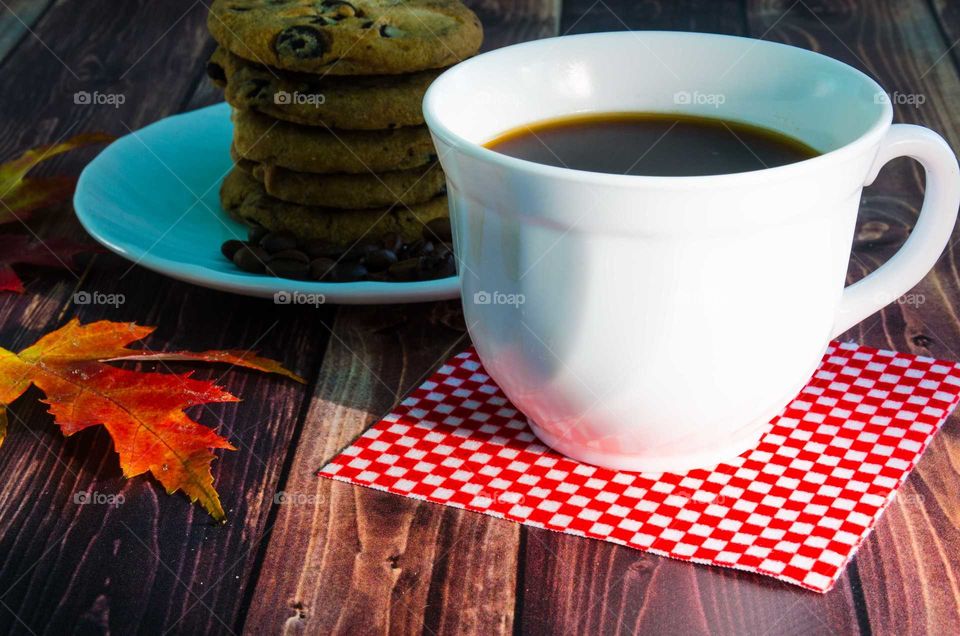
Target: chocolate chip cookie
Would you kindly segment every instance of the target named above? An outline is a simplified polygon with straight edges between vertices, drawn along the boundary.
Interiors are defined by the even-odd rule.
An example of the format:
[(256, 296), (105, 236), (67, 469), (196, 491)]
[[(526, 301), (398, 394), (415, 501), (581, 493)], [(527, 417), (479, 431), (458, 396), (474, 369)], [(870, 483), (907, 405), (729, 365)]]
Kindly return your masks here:
[(349, 211), (320, 207), (303, 206), (282, 201), (268, 195), (261, 184), (241, 170), (234, 169), (225, 179), (221, 188), (221, 201), (223, 206), (235, 219), (276, 232), (283, 231), (290, 232), (299, 239), (319, 239), (335, 245), (348, 246), (366, 237), (376, 237), (395, 232), (403, 241), (414, 241), (421, 236), (424, 225), (435, 219), (448, 217), (447, 196), (441, 195), (415, 206), (394, 205), (388, 208)]
[(482, 28), (475, 14), (460, 2), (447, 0), (251, 0), (214, 0), (208, 19), (208, 27), (216, 41), (232, 53), (258, 63), (283, 69), (308, 73), (342, 75), (399, 74), (452, 65), (476, 53), (482, 41)]
[(423, 166), (436, 160), (435, 151), (427, 126), (407, 127), (380, 131), (336, 130), (320, 127), (306, 127), (279, 121), (251, 111), (234, 110), (234, 146), (241, 157), (261, 163), (281, 166), (295, 171), (317, 173), (364, 173), (403, 170)]
[(378, 174), (330, 174), (326, 175), (296, 172), (281, 167), (249, 161), (234, 155), (237, 167), (260, 182), (271, 196), (288, 202), (311, 206), (319, 206), (343, 209), (366, 209), (388, 206), (398, 202), (407, 205), (416, 205), (445, 192), (445, 177), (437, 162), (408, 170), (385, 172)]
[(325, 126), (341, 129), (386, 129), (423, 124), (422, 101), (425, 91), (443, 69), (428, 70), (404, 75), (340, 76), (325, 77), (272, 69), (246, 61), (220, 47), (214, 53), (206, 69), (213, 82), (225, 90), (226, 101), (235, 108), (254, 110), (278, 119), (304, 125)]

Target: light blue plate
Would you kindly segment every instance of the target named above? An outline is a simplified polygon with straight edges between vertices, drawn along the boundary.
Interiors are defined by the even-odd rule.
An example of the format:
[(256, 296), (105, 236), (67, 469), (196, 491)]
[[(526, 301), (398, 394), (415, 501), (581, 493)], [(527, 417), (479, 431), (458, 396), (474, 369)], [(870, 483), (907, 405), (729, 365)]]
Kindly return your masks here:
[(421, 282), (381, 282), (323, 283), (291, 280), (244, 273), (221, 255), (220, 246), (225, 240), (246, 238), (245, 226), (231, 219), (219, 205), (219, 187), (232, 165), (229, 151), (232, 135), (229, 106), (220, 104), (167, 118), (113, 142), (83, 170), (73, 199), (77, 215), (85, 229), (108, 249), (140, 265), (176, 279), (219, 290), (258, 297), (272, 297), (278, 292), (324, 295), (327, 302), (354, 304), (413, 302), (458, 298), (459, 286), (457, 277)]

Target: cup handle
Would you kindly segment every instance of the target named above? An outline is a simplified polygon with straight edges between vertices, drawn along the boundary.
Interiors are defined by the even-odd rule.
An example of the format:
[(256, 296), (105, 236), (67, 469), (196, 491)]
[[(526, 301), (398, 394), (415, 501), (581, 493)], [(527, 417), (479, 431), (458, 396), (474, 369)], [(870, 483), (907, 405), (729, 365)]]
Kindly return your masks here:
[(947, 244), (956, 221), (960, 204), (960, 173), (956, 156), (941, 136), (927, 128), (905, 124), (894, 124), (882, 141), (876, 158), (864, 184), (869, 187), (885, 163), (900, 156), (910, 157), (920, 162), (925, 172), (925, 194), (920, 214), (913, 230), (900, 250), (877, 270), (844, 289), (840, 303), (832, 337), (835, 337), (892, 302), (911, 289), (933, 268)]

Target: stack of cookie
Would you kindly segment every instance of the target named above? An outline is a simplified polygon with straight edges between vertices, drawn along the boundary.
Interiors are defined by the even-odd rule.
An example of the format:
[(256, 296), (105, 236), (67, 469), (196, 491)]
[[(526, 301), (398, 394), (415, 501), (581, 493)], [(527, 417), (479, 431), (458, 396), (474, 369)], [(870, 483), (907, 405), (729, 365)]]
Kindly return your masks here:
[(420, 106), (428, 85), (447, 67), (479, 51), (483, 31), (475, 14), (455, 0), (214, 0), (207, 24), (218, 45), (207, 70), (234, 110), (234, 170), (226, 177), (221, 192), (223, 207), (234, 216), (258, 228), (292, 235), (297, 242), (323, 242), (330, 254), (387, 237), (397, 248), (420, 239), (425, 226), (437, 227), (437, 219), (447, 218), (445, 183)]

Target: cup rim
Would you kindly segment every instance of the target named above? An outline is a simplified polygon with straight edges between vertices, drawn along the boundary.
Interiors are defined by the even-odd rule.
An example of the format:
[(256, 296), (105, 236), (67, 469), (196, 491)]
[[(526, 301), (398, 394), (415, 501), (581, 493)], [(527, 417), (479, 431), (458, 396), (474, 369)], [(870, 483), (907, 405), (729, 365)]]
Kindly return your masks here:
[(802, 171), (819, 167), (829, 162), (841, 161), (861, 151), (862, 147), (877, 141), (886, 133), (893, 120), (893, 108), (889, 101), (884, 101), (876, 121), (858, 137), (837, 148), (803, 160), (783, 165), (742, 172), (711, 175), (681, 176), (656, 176), (604, 173), (547, 165), (506, 155), (465, 138), (447, 126), (437, 104), (444, 77), (466, 72), (481, 59), (491, 55), (503, 55), (505, 51), (546, 45), (564, 39), (578, 39), (635, 38), (650, 35), (703, 39), (749, 41), (751, 45), (792, 49), (791, 54), (824, 61), (864, 80), (874, 88), (876, 94), (885, 92), (878, 82), (858, 69), (831, 57), (795, 46), (753, 38), (718, 34), (662, 30), (639, 31), (621, 31), (563, 35), (520, 43), (492, 50), (455, 65), (438, 76), (425, 93), (422, 107), (425, 121), (431, 133), (452, 147), (473, 158), (541, 176), (589, 182), (599, 185), (622, 186), (650, 186), (689, 189), (693, 187), (727, 187), (764, 180), (793, 177)]

